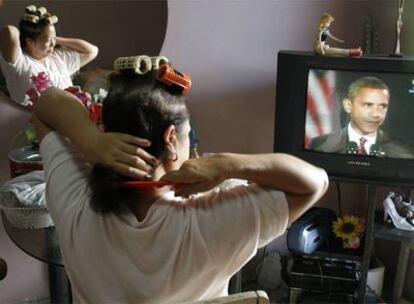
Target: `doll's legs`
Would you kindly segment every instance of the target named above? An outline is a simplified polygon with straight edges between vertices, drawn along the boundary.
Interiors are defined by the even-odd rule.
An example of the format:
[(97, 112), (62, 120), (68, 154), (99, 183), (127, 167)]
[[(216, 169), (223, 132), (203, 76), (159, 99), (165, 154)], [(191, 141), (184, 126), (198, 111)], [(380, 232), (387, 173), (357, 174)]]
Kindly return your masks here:
[(325, 55), (330, 56), (341, 56), (346, 57), (344, 56), (349, 56), (349, 51), (346, 49), (330, 47), (325, 49)]
[(362, 56), (362, 52), (363, 53), (361, 48), (360, 47), (358, 48), (348, 49), (349, 55), (349, 56), (354, 57), (358, 57)]
[(348, 57), (346, 56), (354, 57), (358, 57), (362, 55), (362, 49), (360, 48), (349, 49), (335, 48), (330, 48), (332, 47), (325, 49), (325, 54), (328, 56), (341, 56)]
[[(354, 57), (358, 57), (362, 55), (362, 50), (361, 48), (349, 49), (337, 48), (326, 46), (324, 46), (324, 52), (326, 56), (341, 57), (347, 57), (349, 56)], [(315, 47), (315, 52), (318, 54), (323, 55), (320, 47)]]
[(322, 46), (318, 44), (319, 45), (315, 45), (314, 50), (315, 53), (320, 55), (324, 55), (322, 51), (323, 48), (325, 49), (325, 47), (323, 47)]

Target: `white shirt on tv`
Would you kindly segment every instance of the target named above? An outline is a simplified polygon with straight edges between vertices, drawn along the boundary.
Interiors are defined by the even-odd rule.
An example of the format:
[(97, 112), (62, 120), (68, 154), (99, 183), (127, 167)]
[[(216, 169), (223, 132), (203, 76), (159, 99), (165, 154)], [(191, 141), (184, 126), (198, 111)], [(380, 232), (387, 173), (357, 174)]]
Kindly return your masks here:
[(363, 137), (367, 140), (366, 141), (364, 145), (365, 151), (367, 151), (367, 154), (369, 154), (371, 146), (374, 144), (375, 144), (377, 136), (377, 131), (363, 136), (363, 135), (358, 134), (353, 128), (349, 122), (347, 129), (348, 129), (348, 138), (350, 142), (355, 142), (359, 147), (360, 142), (360, 138)]

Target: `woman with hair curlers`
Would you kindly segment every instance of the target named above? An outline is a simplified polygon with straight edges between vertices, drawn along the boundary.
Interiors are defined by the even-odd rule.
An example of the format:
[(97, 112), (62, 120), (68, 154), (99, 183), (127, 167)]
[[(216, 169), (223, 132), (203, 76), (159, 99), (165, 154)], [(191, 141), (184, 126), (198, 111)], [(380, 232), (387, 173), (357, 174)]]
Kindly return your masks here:
[(74, 38), (65, 38), (56, 35), (55, 25), (58, 21), (57, 16), (51, 14), (43, 7), (37, 7), (32, 5), (25, 8), (25, 12), (19, 23), (19, 28), (9, 25), (3, 28), (0, 33), (0, 47), (1, 53), (0, 60), (0, 64), (12, 100), (22, 105), (27, 106), (30, 104), (26, 97), (26, 93), (32, 86), (31, 77), (36, 77), (41, 73), (47, 76), (52, 86), (64, 89), (73, 85), (71, 76), (79, 70), (83, 66), (94, 59), (98, 53), (98, 48), (85, 40)]
[[(190, 143), (190, 116), (182, 90), (176, 90), (170, 81), (186, 86), (186, 82), (179, 79), (166, 81), (155, 69), (139, 75), (131, 68), (119, 71), (111, 76), (109, 92), (103, 103), (103, 121), (106, 132), (100, 132), (88, 119), (86, 111), (73, 95), (55, 88), (47, 89), (36, 103), (34, 122), (41, 140), (40, 147), (46, 173), (48, 206), (58, 232), (65, 266), (71, 282), (75, 303), (177, 303), (215, 298), (227, 295), (229, 279), (255, 254), (257, 250), (282, 234), (290, 223), (294, 221), (317, 201), (327, 191), (328, 179), (325, 171), (290, 155), (282, 154), (245, 155), (230, 153), (220, 153), (207, 157), (189, 159)], [(151, 174), (146, 174), (146, 181), (137, 182), (132, 179), (142, 177), (142, 165), (151, 167)], [(176, 71), (178, 76), (185, 75)]]

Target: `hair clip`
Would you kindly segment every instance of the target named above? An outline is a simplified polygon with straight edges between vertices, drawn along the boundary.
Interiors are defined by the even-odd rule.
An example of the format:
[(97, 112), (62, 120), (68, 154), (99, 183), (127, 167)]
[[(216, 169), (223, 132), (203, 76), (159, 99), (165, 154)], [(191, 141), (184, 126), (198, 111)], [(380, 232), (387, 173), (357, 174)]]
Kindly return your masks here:
[(45, 21), (47, 25), (56, 24), (58, 21), (58, 17), (55, 15), (51, 16), (47, 17), (46, 16)]
[(26, 21), (37, 24), (39, 21), (41, 19), (37, 16), (30, 13), (26, 13), (23, 18)]
[(179, 90), (179, 93), (185, 95), (190, 91), (192, 86), (192, 82), (190, 76), (186, 74), (180, 72), (176, 70), (169, 64), (161, 65), (156, 76), (159, 81), (175, 89)]
[(151, 58), (145, 55), (140, 56), (124, 57), (120, 57), (115, 60), (114, 63), (114, 70), (118, 72), (120, 72), (123, 70), (134, 70), (134, 72), (141, 75), (146, 73), (150, 71), (151, 69)]
[(158, 70), (161, 65), (168, 64), (169, 62), (168, 58), (164, 56), (153, 56), (155, 57), (151, 57), (152, 69)]

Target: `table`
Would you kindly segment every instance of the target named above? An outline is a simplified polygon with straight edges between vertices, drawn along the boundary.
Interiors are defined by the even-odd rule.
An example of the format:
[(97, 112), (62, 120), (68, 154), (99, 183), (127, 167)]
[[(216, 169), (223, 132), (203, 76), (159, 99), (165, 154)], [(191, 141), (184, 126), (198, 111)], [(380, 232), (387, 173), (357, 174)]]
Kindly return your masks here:
[(377, 238), (400, 242), (400, 247), (398, 255), (397, 266), (393, 290), (392, 299), (393, 303), (410, 303), (404, 299), (402, 295), (406, 276), (410, 253), (414, 248), (414, 232), (410, 231), (401, 230), (394, 227), (391, 227), (383, 223), (375, 223), (375, 237)]
[(50, 292), (50, 297), (51, 303), (71, 303), (71, 295), (69, 281), (65, 272), (57, 234), (55, 227), (50, 227), (38, 229), (24, 229), (14, 227), (9, 221), (3, 211), (0, 211), (3, 225), (7, 234), (14, 244), (30, 256), (48, 264)]
[(23, 251), (29, 255), (43, 262), (57, 266), (63, 266), (62, 256), (61, 256), (57, 234), (55, 227), (51, 227), (38, 229), (27, 229), (17, 228), (12, 225), (3, 211), (1, 211), (1, 215), (4, 227), (7, 234), (14, 243)]

